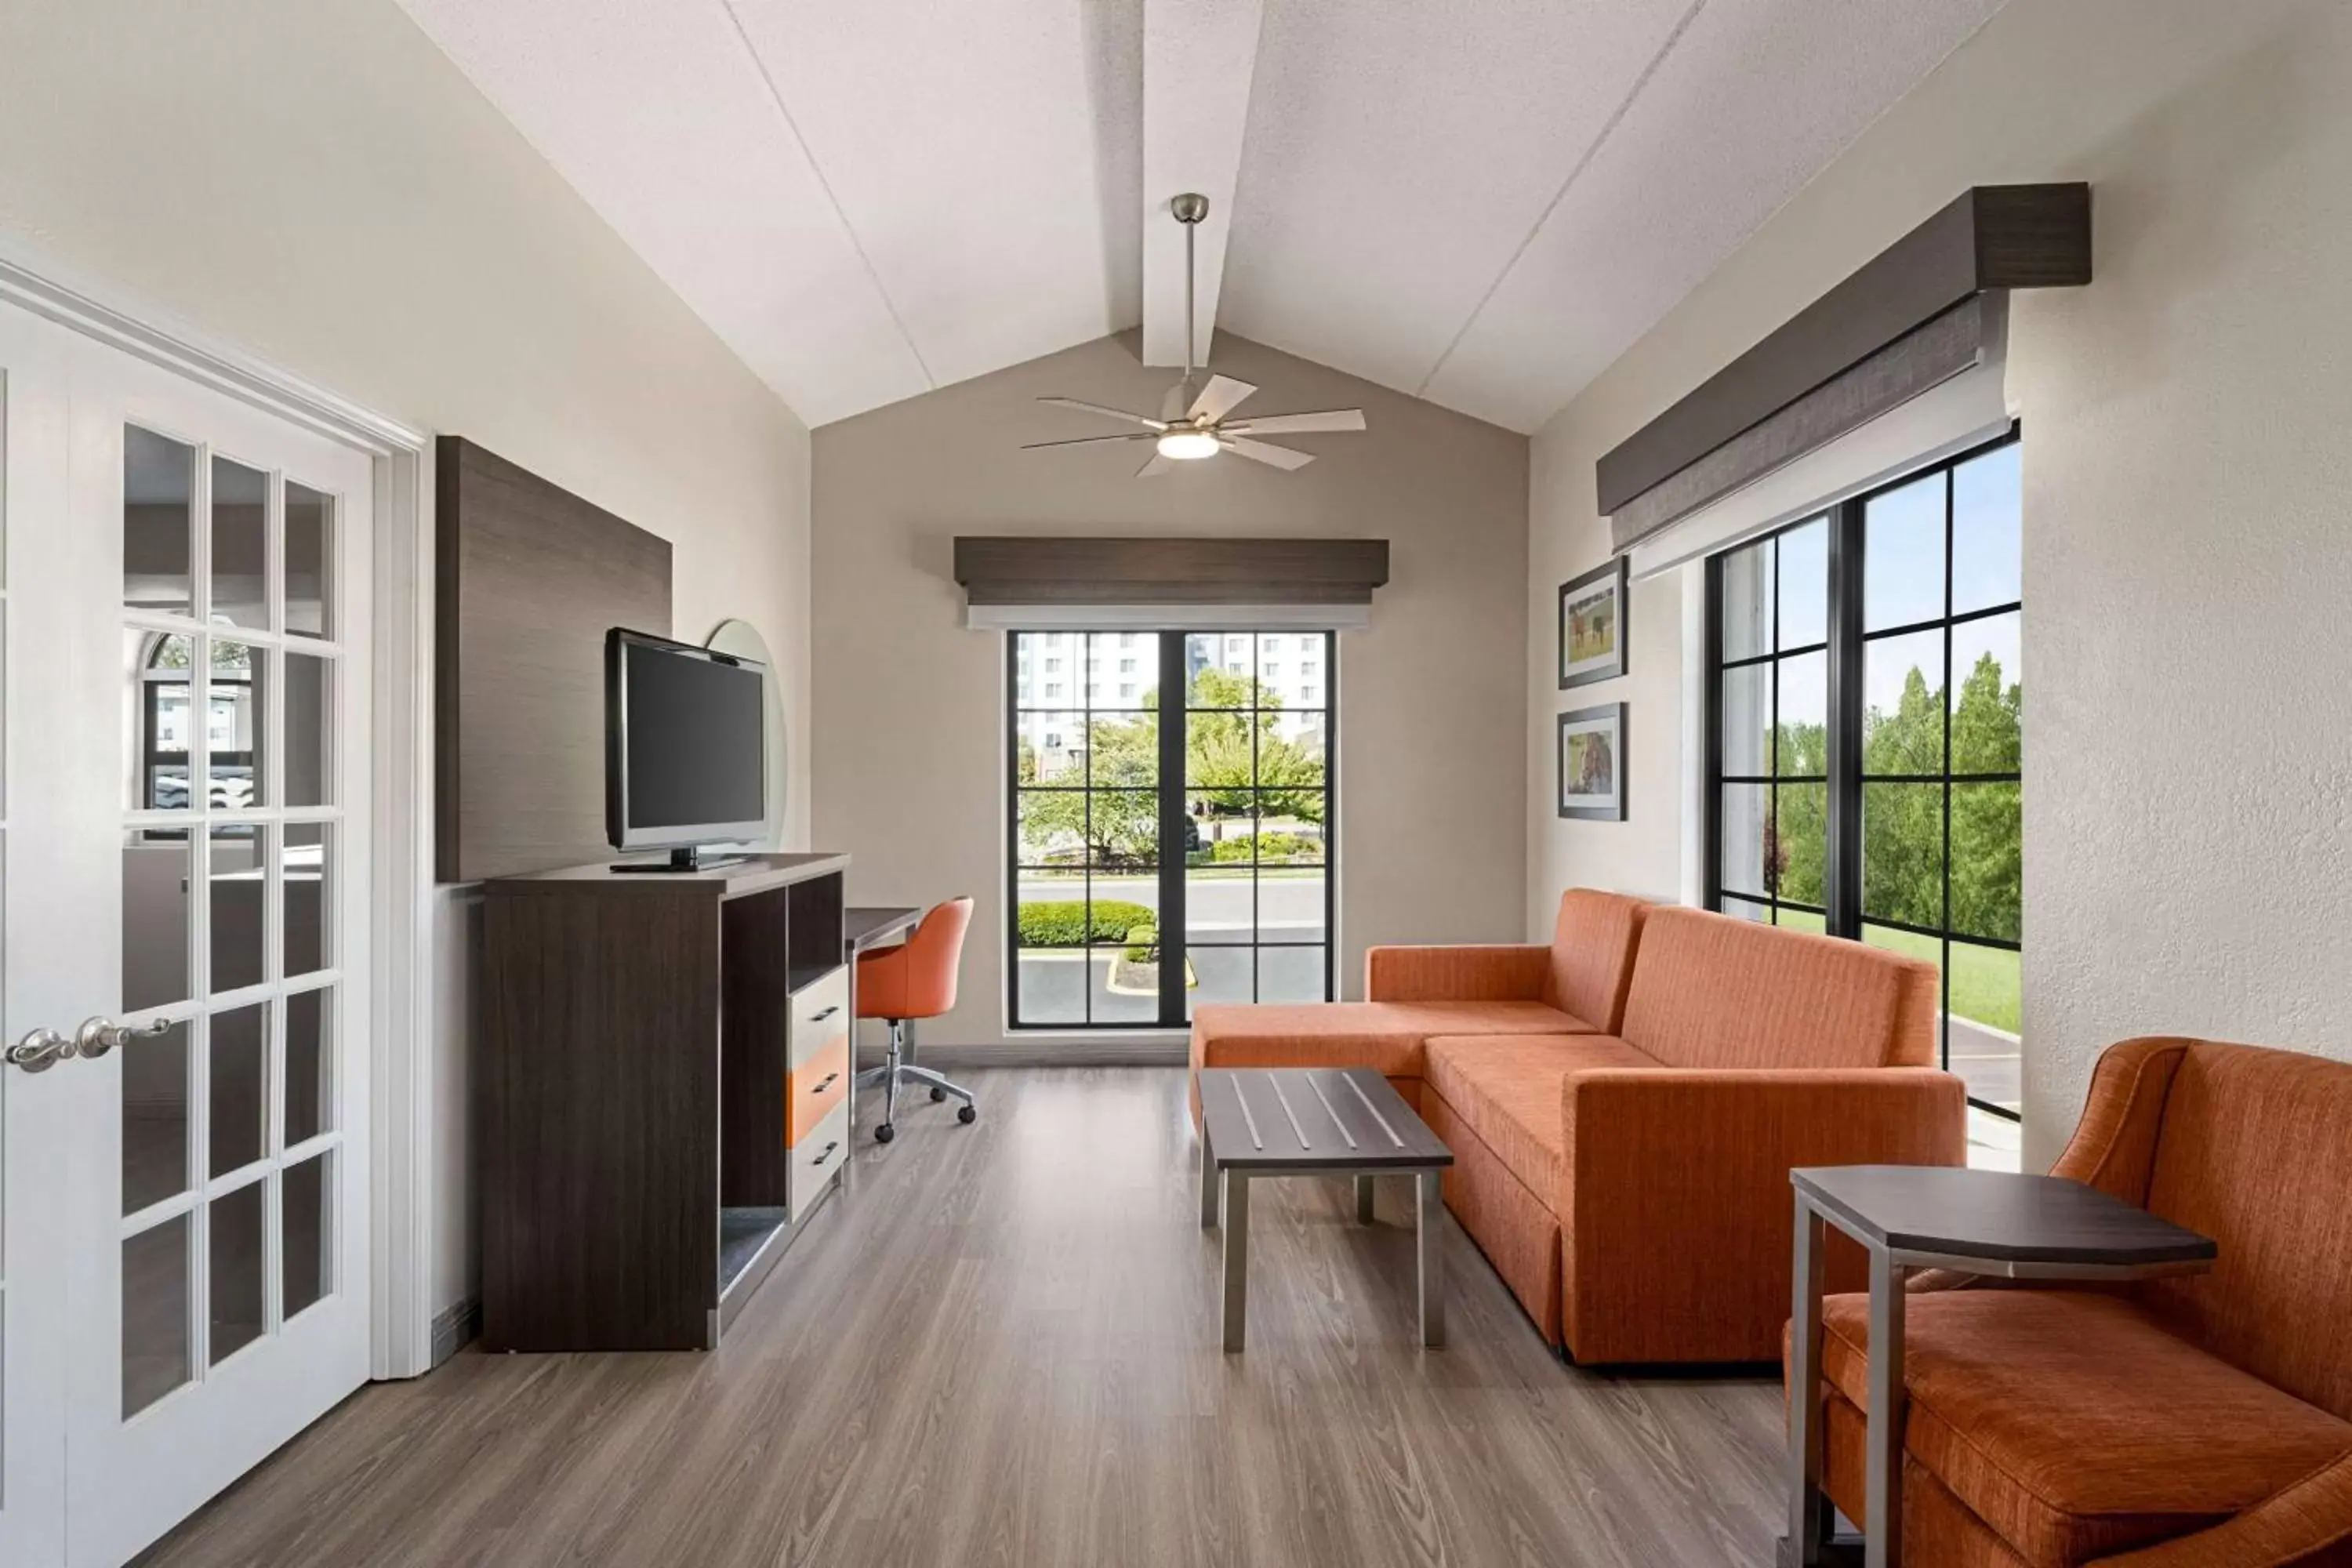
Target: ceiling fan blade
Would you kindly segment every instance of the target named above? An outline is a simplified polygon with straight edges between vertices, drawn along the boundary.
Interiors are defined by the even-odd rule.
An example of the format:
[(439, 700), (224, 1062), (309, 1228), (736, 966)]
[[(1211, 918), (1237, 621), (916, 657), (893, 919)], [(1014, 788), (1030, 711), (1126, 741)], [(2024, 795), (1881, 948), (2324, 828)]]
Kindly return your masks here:
[(1157, 440), (1157, 437), (1149, 431), (1130, 434), (1075, 438), (1024, 444), (1021, 449), (1037, 449), (1089, 444), (1110, 443), (1124, 443)]
[(1197, 421), (1204, 418), (1213, 423), (1258, 390), (1254, 384), (1222, 375), (1212, 375), (1186, 414), (1186, 418)]
[(1291, 415), (1255, 417), (1225, 426), (1228, 433), (1251, 436), (1320, 433), (1360, 432), (1366, 429), (1365, 417), (1361, 409), (1348, 409)]
[(1137, 471), (1137, 478), (1157, 477), (1171, 470), (1176, 465), (1170, 459), (1156, 453), (1153, 457)]
[(1286, 470), (1295, 470), (1314, 460), (1313, 455), (1281, 447), (1269, 445), (1249, 439), (1221, 437), (1219, 445), (1224, 449), (1243, 457)]
[(1042, 403), (1087, 412), (1146, 426), (1156, 431), (1166, 430), (1167, 422), (1128, 411), (1086, 401), (1058, 396), (1045, 396), (1036, 400)]

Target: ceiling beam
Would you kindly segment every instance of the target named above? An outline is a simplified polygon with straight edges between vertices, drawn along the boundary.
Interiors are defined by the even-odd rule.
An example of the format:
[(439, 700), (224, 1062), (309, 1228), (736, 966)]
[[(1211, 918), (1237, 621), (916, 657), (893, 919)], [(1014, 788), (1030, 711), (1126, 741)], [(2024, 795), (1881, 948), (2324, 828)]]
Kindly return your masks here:
[(1177, 366), (1184, 363), (1184, 235), (1168, 210), (1171, 197), (1189, 191), (1207, 196), (1210, 209), (1196, 236), (1197, 277), (1193, 363), (1204, 363), (1213, 331), (1259, 37), (1263, 0), (1144, 0), (1143, 227), (1142, 353), (1146, 365)]

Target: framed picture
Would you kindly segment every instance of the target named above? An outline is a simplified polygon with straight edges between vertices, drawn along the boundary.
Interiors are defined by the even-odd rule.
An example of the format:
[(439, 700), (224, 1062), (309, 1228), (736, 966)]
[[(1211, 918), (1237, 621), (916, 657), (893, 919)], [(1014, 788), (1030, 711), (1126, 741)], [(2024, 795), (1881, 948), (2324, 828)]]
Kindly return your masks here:
[(1557, 720), (1558, 816), (1614, 822), (1626, 820), (1625, 774), (1627, 704), (1621, 702), (1561, 713)]
[(1559, 589), (1558, 640), (1559, 689), (1562, 690), (1619, 677), (1627, 672), (1627, 609), (1630, 580), (1627, 558), (1620, 557), (1563, 584)]

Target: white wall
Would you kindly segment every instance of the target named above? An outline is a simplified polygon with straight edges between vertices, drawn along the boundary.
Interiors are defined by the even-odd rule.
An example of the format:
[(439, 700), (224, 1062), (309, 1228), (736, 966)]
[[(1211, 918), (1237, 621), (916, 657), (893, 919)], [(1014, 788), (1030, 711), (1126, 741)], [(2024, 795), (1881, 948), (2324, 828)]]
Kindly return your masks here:
[(1129, 336), (1096, 342), (818, 429), (814, 437), (816, 841), (853, 853), (853, 900), (914, 905), (970, 892), (979, 906), (963, 960), (959, 1007), (924, 1035), (937, 1046), (1003, 1047), (1004, 671), (1003, 635), (963, 629), (963, 595), (951, 578), (951, 539), (959, 533), (1368, 536), (1390, 539), (1391, 583), (1376, 593), (1370, 628), (1339, 637), (1339, 974), (1346, 994), (1360, 994), (1362, 949), (1379, 942), (1510, 940), (1517, 926), (1525, 876), (1525, 830), (1517, 766), (1525, 695), (1512, 673), (1525, 639), (1527, 438), (1236, 337), (1218, 337), (1214, 367), (1263, 387), (1249, 406), (1273, 413), (1362, 405), (1369, 433), (1300, 439), (1318, 460), (1291, 474), (1226, 458), (1145, 481), (1132, 477), (1145, 456), (1130, 446), (1023, 452), (1022, 442), (1111, 432), (1108, 424), (1038, 406), (1035, 396), (1059, 394), (1150, 411), (1176, 374), (1139, 365)]
[[(2005, 10), (1761, 229), (1747, 246), (1541, 432), (1533, 445), (1528, 670), (1549, 670), (1549, 603), (1558, 583), (1606, 552), (1592, 500), (1593, 459), (1970, 184), (2087, 178), (2094, 186), (2096, 282), (2085, 289), (2020, 294), (2013, 302), (2009, 385), (2025, 429), (2025, 996), (2027, 1162), (2047, 1163), (2072, 1128), (2097, 1053), (2135, 1032), (2177, 1030), (2352, 1055), (2352, 928), (2342, 919), (2352, 841), (2352, 661), (2341, 631), (2352, 571), (2352, 315), (2344, 295), (2352, 232), (2352, 9), (2323, 0), (2021, 0)], [(1550, 713), (1568, 703), (1542, 679), (1529, 689), (1530, 930), (1570, 882), (1669, 892), (1685, 880), (1685, 837), (1668, 778), (1678, 774), (1683, 638), (1670, 586), (1636, 595), (1633, 650), (1635, 820), (1622, 826), (1553, 822), (1549, 811)]]
[[(789, 844), (807, 841), (808, 433), (625, 247), (389, 0), (240, 0), (163, 5), (131, 0), (12, 0), (0, 9), (0, 251), (32, 264), (60, 263), (344, 395), (428, 430), (465, 435), (673, 542), (677, 633), (697, 639), (727, 616), (752, 620), (779, 657), (794, 742)], [(465, 1106), (467, 997), (461, 988), (440, 998), (437, 1300), (446, 1305), (473, 1292), (474, 1258)], [(461, 929), (444, 930), (438, 968), (455, 981), (470, 973)], [(444, 920), (464, 918), (445, 895)]]

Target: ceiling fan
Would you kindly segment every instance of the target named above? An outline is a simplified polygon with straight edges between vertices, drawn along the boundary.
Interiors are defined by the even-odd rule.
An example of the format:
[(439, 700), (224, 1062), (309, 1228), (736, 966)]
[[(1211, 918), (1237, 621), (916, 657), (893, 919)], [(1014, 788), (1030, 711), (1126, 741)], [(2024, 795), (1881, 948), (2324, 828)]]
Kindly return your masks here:
[(1095, 403), (1061, 396), (1041, 397), (1039, 402), (1109, 417), (1146, 427), (1136, 433), (1025, 444), (1023, 449), (1142, 441), (1154, 442), (1157, 451), (1137, 473), (1139, 478), (1166, 473), (1176, 462), (1209, 458), (1223, 451), (1290, 471), (1312, 462), (1314, 455), (1255, 439), (1261, 436), (1360, 432), (1367, 426), (1360, 408), (1231, 419), (1231, 413), (1258, 388), (1237, 379), (1213, 374), (1194, 395), (1194, 230), (1208, 213), (1208, 199), (1197, 194), (1183, 194), (1171, 201), (1171, 213), (1184, 228), (1186, 253), (1186, 319), (1184, 374), (1164, 398), (1161, 417), (1155, 418)]

